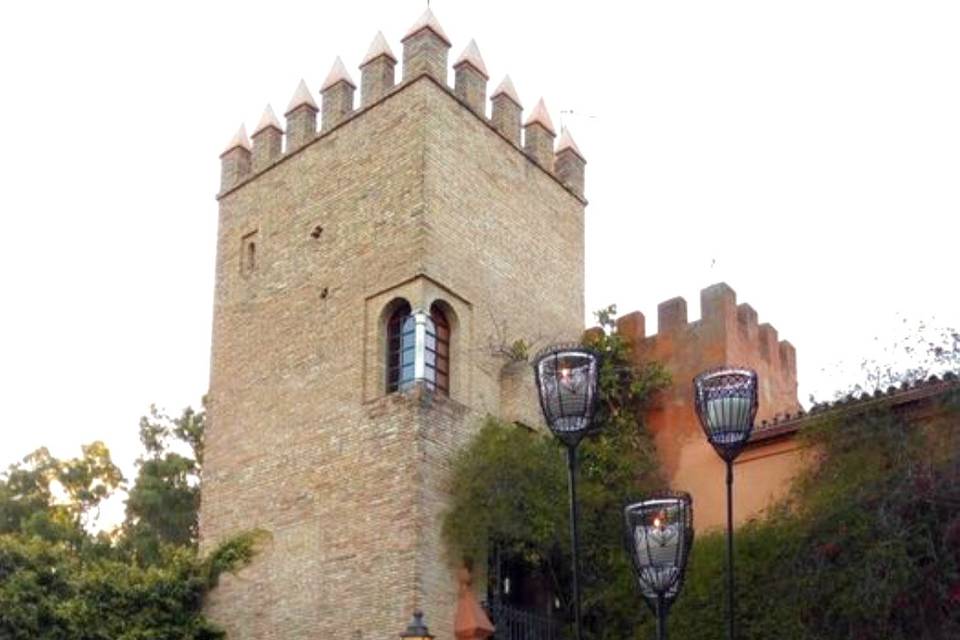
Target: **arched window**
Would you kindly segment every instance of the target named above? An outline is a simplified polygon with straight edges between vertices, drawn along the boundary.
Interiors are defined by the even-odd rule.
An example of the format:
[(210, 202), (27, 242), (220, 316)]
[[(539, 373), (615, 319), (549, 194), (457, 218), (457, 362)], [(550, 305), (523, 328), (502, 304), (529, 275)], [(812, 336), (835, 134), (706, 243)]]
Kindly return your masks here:
[(432, 384), (437, 390), (449, 396), (450, 364), (450, 327), (445, 312), (435, 303), (431, 308), (429, 321), (427, 325), (425, 345), (425, 379)]
[(387, 324), (387, 392), (393, 392), (399, 390), (402, 385), (413, 380), (415, 375), (416, 345), (415, 319), (411, 314), (411, 309), (408, 303), (399, 304), (389, 318)]
[(408, 384), (417, 380), (425, 381), (430, 389), (449, 395), (450, 379), (450, 326), (446, 313), (437, 305), (433, 305), (429, 315), (422, 311), (412, 312), (409, 304), (404, 301), (397, 305), (387, 320), (387, 393), (403, 389)]

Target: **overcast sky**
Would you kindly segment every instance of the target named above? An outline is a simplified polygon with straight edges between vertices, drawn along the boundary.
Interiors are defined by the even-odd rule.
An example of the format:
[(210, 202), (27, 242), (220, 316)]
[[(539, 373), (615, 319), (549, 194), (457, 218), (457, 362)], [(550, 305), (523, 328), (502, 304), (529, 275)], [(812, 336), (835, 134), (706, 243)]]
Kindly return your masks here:
[[(587, 160), (587, 310), (616, 302), (621, 312), (643, 310), (653, 333), (658, 302), (682, 294), (696, 319), (700, 288), (724, 279), (797, 349), (802, 399), (828, 396), (854, 374), (861, 359), (902, 331), (902, 320), (960, 327), (956, 250), (960, 186), (960, 2), (912, 0), (545, 2), (433, 0), (433, 9), (453, 43), (451, 63), (472, 37), (476, 38), (495, 85), (509, 72), (528, 111), (542, 95), (556, 124), (567, 123)], [(301, 76), (315, 93), (338, 54), (353, 73), (378, 29), (399, 55), (401, 36), (424, 9), (424, 0), (330, 2), (92, 1), (5, 2), (0, 9), (2, 152), (0, 158), (2, 312), (0, 316), (0, 466), (44, 444), (60, 455), (75, 455), (79, 443), (103, 438), (129, 474), (138, 451), (137, 420), (153, 402), (175, 411), (198, 400), (207, 388), (220, 153), (242, 121), (252, 130), (268, 101), (281, 114)]]

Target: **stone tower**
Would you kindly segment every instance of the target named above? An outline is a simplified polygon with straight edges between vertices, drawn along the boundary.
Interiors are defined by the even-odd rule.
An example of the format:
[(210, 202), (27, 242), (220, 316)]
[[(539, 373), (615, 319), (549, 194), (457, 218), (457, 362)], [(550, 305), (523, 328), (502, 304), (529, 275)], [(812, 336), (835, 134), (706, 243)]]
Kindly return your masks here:
[(492, 116), (486, 115), (488, 73), (473, 41), (453, 64), (455, 86), (447, 86), (450, 40), (429, 10), (402, 39), (402, 79), (396, 81), (396, 58), (380, 33), (361, 64), (359, 86), (338, 59), (324, 83), (318, 105), (305, 83), (299, 86), (281, 124), (269, 106), (250, 140), (242, 129), (222, 155), (210, 398), (200, 526), (205, 551), (236, 532), (258, 528), (268, 535), (252, 566), (223, 580), (210, 599), (209, 614), (228, 629), (230, 639), (394, 638), (415, 608), (422, 608), (436, 637), (452, 640), (458, 558), (447, 558), (439, 536), (451, 457), (472, 437), (486, 414), (532, 424), (539, 416), (529, 368), (507, 362), (502, 347), (516, 339), (575, 340), (583, 330), (584, 159), (567, 131), (554, 151), (554, 127), (541, 101), (521, 128), (521, 101), (508, 78), (491, 95)]

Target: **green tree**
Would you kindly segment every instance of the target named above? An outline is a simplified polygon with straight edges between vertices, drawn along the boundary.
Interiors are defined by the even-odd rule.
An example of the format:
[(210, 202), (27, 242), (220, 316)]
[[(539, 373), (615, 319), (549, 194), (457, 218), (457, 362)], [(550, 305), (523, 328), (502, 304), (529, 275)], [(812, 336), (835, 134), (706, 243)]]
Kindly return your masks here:
[(188, 407), (176, 418), (172, 418), (152, 407), (149, 415), (140, 419), (140, 439), (146, 454), (137, 460), (138, 473), (136, 480), (128, 495), (124, 528), (124, 541), (141, 562), (152, 563), (160, 558), (162, 545), (195, 546), (198, 533), (198, 512), (200, 500), (200, 475), (203, 456), (202, 445), (206, 411), (197, 412)]
[(108, 449), (101, 441), (82, 446), (82, 457), (59, 461), (45, 448), (41, 448), (28, 455), (19, 463), (12, 465), (0, 479), (0, 534), (19, 533), (38, 536), (47, 540), (70, 543), (76, 546), (91, 542), (84, 528), (94, 522), (99, 514), (99, 505), (124, 481), (121, 472), (112, 462)]
[[(41, 448), (0, 475), (0, 637), (4, 640), (212, 640), (224, 634), (202, 615), (202, 601), (224, 571), (231, 571), (249, 562), (264, 534), (255, 530), (226, 541), (206, 557), (198, 557), (196, 546), (196, 517), (199, 471), (202, 458), (203, 414), (187, 409), (175, 420), (154, 411), (141, 421), (141, 438), (146, 449), (128, 504), (128, 522), (113, 535), (90, 533), (89, 526), (95, 522), (99, 505), (120, 487), (123, 479), (102, 442), (84, 446), (80, 458), (60, 460)], [(187, 455), (172, 451), (179, 446)]]

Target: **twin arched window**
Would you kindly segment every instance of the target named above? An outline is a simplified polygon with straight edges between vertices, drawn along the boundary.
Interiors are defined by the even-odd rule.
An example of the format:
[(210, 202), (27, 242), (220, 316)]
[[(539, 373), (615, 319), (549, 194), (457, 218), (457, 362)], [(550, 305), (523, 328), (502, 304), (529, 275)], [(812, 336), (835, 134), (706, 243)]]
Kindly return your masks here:
[(422, 311), (412, 312), (409, 303), (403, 302), (394, 311), (387, 321), (387, 392), (394, 392), (417, 380), (424, 380), (430, 388), (449, 395), (450, 367), (450, 325), (445, 312), (436, 304), (432, 305), (429, 315)]

